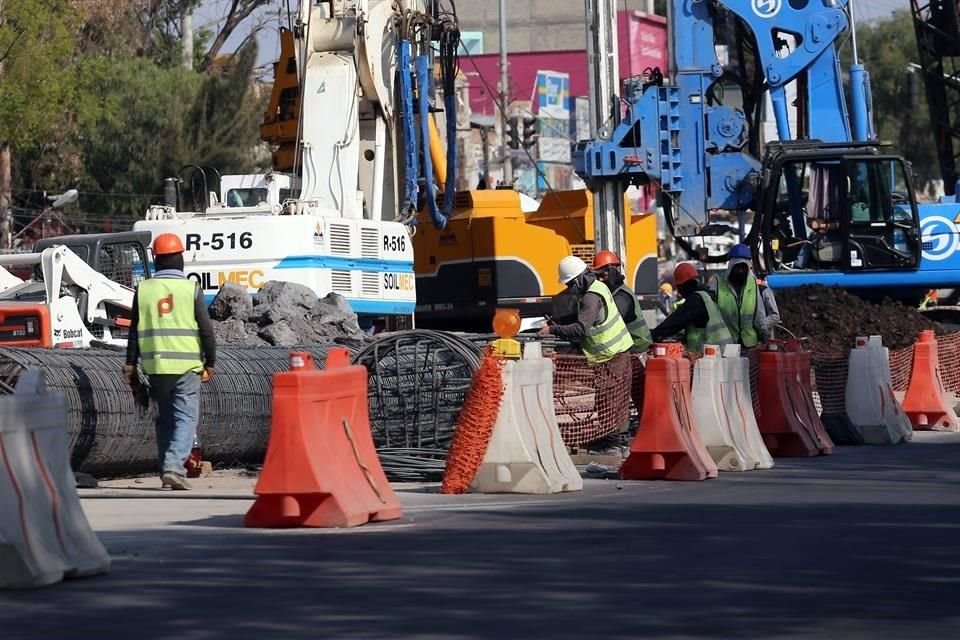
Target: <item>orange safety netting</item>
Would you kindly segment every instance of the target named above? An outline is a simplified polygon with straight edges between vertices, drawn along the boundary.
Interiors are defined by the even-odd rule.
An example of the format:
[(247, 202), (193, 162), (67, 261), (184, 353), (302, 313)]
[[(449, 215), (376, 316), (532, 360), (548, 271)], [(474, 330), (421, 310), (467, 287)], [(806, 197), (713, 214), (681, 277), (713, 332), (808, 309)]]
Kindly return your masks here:
[[(641, 357), (636, 355), (625, 356), (599, 367), (590, 366), (582, 356), (557, 354), (552, 357), (555, 363), (554, 382), (554, 404), (562, 436), (566, 445), (575, 446), (593, 442), (620, 431), (629, 419), (632, 404), (637, 414), (642, 413), (644, 393), (644, 369)], [(811, 351), (811, 384), (817, 409), (824, 415), (845, 414), (849, 350), (843, 351), (813, 347)], [(945, 389), (960, 396), (960, 332), (938, 336), (940, 369)], [(913, 347), (890, 351), (890, 366), (894, 391), (905, 392), (909, 383), (913, 359)], [(758, 405), (757, 391), (760, 349), (749, 349), (742, 354), (750, 360), (750, 374), (755, 412)], [(692, 364), (696, 358), (684, 353)]]
[(642, 356), (637, 354), (631, 354), (631, 386), (630, 393), (633, 410), (638, 416), (642, 414), (645, 384), (645, 368)]
[(621, 354), (609, 362), (596, 366), (588, 364), (585, 357), (577, 355), (555, 354), (554, 359), (554, 404), (559, 428), (565, 444), (569, 446), (581, 445), (596, 441), (626, 428), (630, 415), (633, 365), (630, 354)]
[(488, 348), (479, 368), (474, 375), (471, 386), (457, 419), (455, 432), (447, 456), (441, 491), (445, 494), (458, 494), (466, 492), (481, 466), (491, 439), (501, 406), (505, 390), (502, 370), (505, 359), (490, 355)]
[[(814, 348), (811, 353), (812, 369), (816, 405), (823, 415), (845, 414), (845, 395), (848, 372), (849, 350), (843, 351), (820, 349)], [(947, 392), (960, 393), (960, 332), (937, 336), (941, 378)], [(890, 350), (889, 359), (893, 390), (897, 392), (905, 392), (909, 384), (913, 361), (913, 347), (906, 347), (898, 350)], [(751, 375), (756, 376), (752, 366)]]

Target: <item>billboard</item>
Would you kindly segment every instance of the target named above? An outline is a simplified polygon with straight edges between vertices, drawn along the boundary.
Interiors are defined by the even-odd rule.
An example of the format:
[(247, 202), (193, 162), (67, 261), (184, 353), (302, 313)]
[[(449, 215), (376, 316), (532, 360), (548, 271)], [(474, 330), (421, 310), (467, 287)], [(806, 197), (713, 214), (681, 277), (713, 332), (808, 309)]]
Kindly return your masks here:
[(571, 133), (575, 141), (582, 141), (590, 139), (590, 107), (589, 98), (585, 97), (576, 97), (573, 101), (574, 110), (571, 120)]
[(549, 162), (570, 162), (571, 158), (570, 146), (571, 142), (569, 134), (570, 126), (570, 79), (568, 73), (544, 70), (538, 70), (536, 84), (537, 103), (539, 120), (539, 160)]

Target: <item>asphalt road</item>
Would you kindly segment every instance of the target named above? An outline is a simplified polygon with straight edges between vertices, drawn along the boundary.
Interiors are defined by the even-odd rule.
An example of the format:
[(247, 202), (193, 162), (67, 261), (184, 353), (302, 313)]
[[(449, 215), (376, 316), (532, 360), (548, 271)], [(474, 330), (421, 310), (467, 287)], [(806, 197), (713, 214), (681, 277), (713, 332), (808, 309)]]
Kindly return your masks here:
[(36, 591), (0, 593), (0, 640), (56, 638), (147, 640), (372, 638), (543, 638), (779, 638), (956, 640), (960, 632), (960, 434), (928, 434), (905, 446), (842, 448), (832, 457), (778, 462), (775, 470), (722, 475), (705, 483), (625, 483), (590, 480), (582, 493), (557, 496), (438, 496), (428, 488), (404, 489), (405, 519), (346, 531), (258, 531), (239, 528), (250, 487), (180, 497), (151, 490), (84, 492), (84, 508), (114, 559), (112, 573)]

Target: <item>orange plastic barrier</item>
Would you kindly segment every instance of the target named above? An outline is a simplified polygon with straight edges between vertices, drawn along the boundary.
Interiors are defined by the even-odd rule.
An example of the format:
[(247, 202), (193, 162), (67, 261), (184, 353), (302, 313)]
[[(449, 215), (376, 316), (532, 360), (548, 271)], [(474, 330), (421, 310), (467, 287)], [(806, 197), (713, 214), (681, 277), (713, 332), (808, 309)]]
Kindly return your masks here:
[(627, 480), (661, 479), (699, 481), (718, 476), (717, 467), (705, 447), (694, 424), (690, 392), (690, 363), (677, 355), (677, 350), (657, 343), (654, 347), (654, 357), (647, 362), (645, 374), (646, 386), (639, 428), (630, 448), (630, 454), (621, 467), (620, 478)]
[(246, 527), (350, 527), (373, 521), (396, 519), (402, 515), (402, 507), (382, 471), (370, 432), (367, 393), (368, 371), (363, 367), (350, 365), (349, 352), (343, 348), (329, 351), (325, 370), (317, 370), (308, 353), (291, 353), (291, 371), (274, 374), (271, 429), (266, 459), (254, 492), (258, 497), (244, 519)]
[(819, 439), (810, 423), (806, 406), (797, 376), (797, 365), (799, 360), (794, 353), (789, 362), (778, 344), (768, 344), (759, 355), (759, 371), (758, 388), (755, 400), (757, 404), (756, 416), (759, 428), (769, 452), (775, 457), (812, 457), (820, 454)]
[(939, 366), (938, 344), (933, 331), (922, 331), (913, 349), (913, 365), (908, 388), (902, 406), (912, 425), (914, 430), (938, 430), (957, 431), (960, 427), (960, 420), (947, 400)]
[(811, 374), (812, 368), (810, 352), (799, 350), (799, 343), (788, 343), (785, 355), (788, 375), (796, 375), (799, 384), (795, 389), (797, 393), (796, 403), (806, 419), (805, 424), (809, 425), (813, 432), (814, 437), (821, 454), (829, 455), (835, 452), (835, 446), (822, 421), (814, 401)]

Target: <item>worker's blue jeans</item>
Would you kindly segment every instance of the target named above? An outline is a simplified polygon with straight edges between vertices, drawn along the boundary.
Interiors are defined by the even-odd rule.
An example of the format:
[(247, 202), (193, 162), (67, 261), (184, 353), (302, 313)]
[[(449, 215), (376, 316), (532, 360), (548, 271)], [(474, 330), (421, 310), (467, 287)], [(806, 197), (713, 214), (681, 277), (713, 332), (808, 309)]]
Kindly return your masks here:
[(201, 377), (199, 373), (189, 372), (182, 375), (150, 375), (150, 384), (151, 396), (159, 409), (155, 425), (161, 472), (173, 472), (185, 476), (185, 463), (190, 454), (194, 439), (199, 418)]

